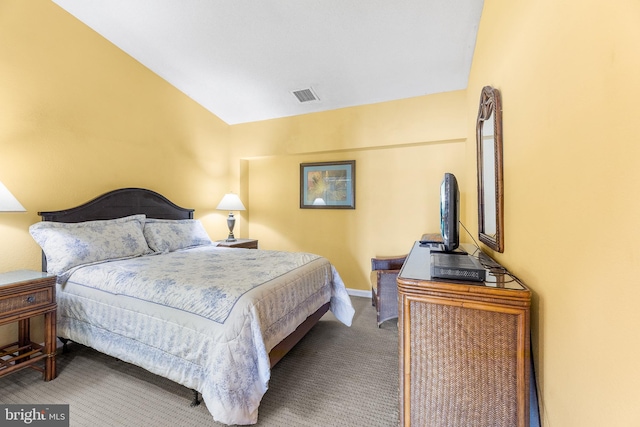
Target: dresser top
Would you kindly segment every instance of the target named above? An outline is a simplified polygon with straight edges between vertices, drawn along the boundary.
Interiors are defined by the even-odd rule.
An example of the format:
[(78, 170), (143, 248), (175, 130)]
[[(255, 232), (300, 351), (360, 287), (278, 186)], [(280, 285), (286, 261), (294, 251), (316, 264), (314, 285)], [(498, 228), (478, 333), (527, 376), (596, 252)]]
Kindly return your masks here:
[[(469, 285), (488, 288), (497, 288), (509, 290), (527, 290), (527, 288), (505, 269), (488, 256), (472, 245), (466, 244), (461, 245), (464, 250), (471, 256), (478, 258), (482, 265), (486, 267), (486, 280), (482, 282), (438, 279), (432, 279), (431, 274), (431, 248), (425, 245), (421, 245), (420, 242), (415, 242), (399, 274), (399, 279), (403, 279), (438, 282)], [(463, 255), (451, 255), (454, 256), (465, 256)]]

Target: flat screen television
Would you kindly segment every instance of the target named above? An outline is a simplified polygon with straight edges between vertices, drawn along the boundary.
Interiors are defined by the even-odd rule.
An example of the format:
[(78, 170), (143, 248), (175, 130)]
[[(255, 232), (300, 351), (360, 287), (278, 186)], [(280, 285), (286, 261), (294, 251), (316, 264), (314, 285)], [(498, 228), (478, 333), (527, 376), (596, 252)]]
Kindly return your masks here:
[(444, 252), (452, 252), (459, 247), (459, 228), (460, 204), (459, 187), (455, 176), (450, 173), (445, 173), (444, 177), (441, 184), (440, 193), (440, 211), (441, 217), (440, 226)]

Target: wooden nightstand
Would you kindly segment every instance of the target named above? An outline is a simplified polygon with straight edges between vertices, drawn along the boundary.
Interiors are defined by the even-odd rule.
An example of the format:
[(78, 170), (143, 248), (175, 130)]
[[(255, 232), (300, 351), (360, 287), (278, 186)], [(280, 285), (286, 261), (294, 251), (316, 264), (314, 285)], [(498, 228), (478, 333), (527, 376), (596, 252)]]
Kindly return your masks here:
[(237, 248), (258, 249), (258, 240), (254, 239), (237, 239), (234, 241), (229, 242), (225, 240), (218, 240), (218, 246), (222, 247)]
[[(18, 322), (18, 341), (0, 347), (0, 377), (27, 367), (43, 372), (44, 380), (49, 381), (56, 377), (56, 306), (55, 290), (56, 276), (34, 271), (21, 270), (0, 274), (0, 325)], [(44, 346), (31, 341), (30, 332), (30, 318), (44, 314), (45, 329)], [(44, 368), (35, 364), (44, 359)]]

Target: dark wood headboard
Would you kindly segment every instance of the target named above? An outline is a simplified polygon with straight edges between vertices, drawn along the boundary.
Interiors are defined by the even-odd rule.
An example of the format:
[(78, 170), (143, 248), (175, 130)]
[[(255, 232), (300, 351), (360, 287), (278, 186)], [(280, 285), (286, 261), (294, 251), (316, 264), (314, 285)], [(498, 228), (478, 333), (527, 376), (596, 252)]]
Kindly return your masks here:
[[(180, 207), (158, 193), (147, 189), (137, 188), (124, 188), (111, 191), (79, 206), (63, 210), (38, 213), (44, 221), (51, 221), (69, 223), (97, 220), (113, 219), (138, 214), (144, 214), (149, 218), (178, 220), (183, 219), (193, 219), (194, 210)], [(43, 252), (43, 271), (46, 271), (46, 259)]]
[(158, 193), (147, 189), (137, 188), (124, 188), (111, 191), (79, 206), (63, 210), (38, 213), (44, 221), (64, 222), (68, 223), (97, 220), (113, 219), (138, 214), (144, 214), (148, 217), (160, 219), (192, 219), (194, 210), (180, 207)]

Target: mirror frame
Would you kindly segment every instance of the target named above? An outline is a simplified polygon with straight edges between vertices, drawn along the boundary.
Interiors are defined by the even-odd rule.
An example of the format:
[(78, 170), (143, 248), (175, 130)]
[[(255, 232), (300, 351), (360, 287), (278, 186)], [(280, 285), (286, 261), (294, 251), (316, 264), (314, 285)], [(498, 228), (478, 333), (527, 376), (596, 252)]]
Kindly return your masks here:
[[(498, 252), (504, 252), (504, 229), (503, 206), (504, 199), (503, 176), (503, 165), (502, 110), (500, 92), (491, 86), (484, 86), (481, 93), (476, 129), (477, 151), (478, 207), (478, 216), (479, 220), (478, 227), (479, 239), (490, 248)], [(495, 193), (495, 209), (496, 215), (495, 222), (496, 226), (495, 235), (486, 234), (485, 195), (489, 191)], [(491, 118), (493, 114), (494, 139), (494, 153), (483, 153), (483, 124)], [(484, 175), (485, 155), (494, 156), (495, 172), (494, 182), (484, 182)]]

